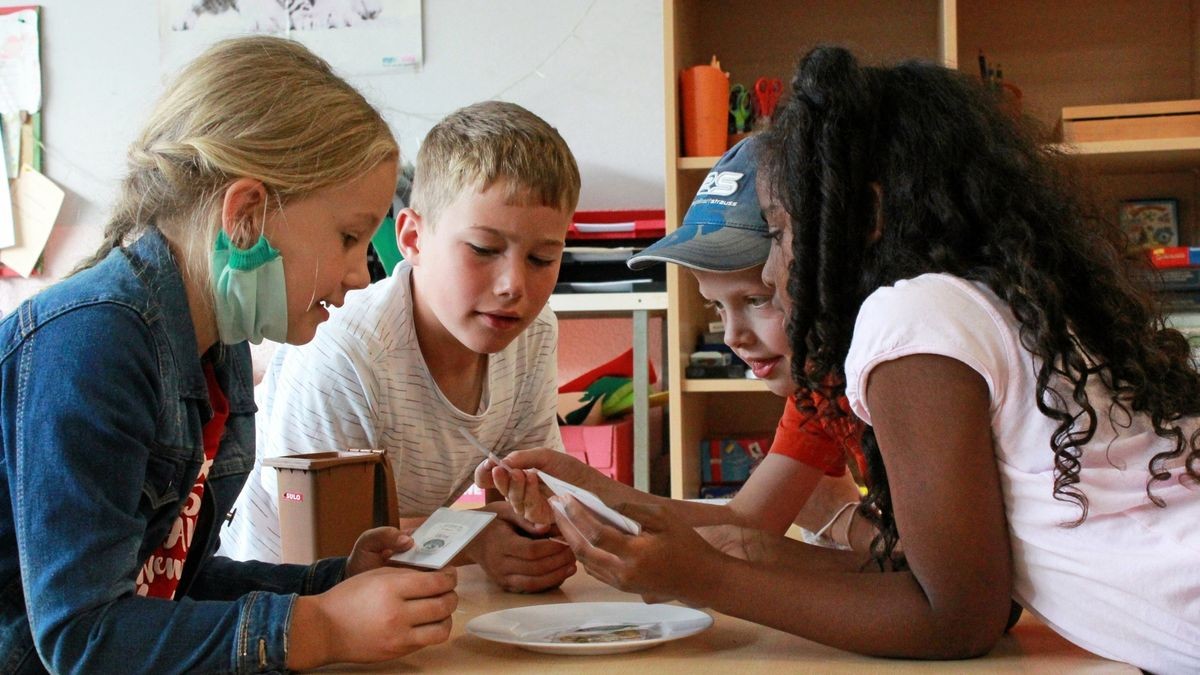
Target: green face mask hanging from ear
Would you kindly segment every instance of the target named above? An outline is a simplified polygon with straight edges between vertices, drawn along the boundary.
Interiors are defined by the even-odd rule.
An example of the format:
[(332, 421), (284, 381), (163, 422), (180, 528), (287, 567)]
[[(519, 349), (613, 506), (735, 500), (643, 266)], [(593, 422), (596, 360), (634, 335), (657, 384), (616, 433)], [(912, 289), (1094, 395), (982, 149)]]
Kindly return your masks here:
[(257, 345), (265, 338), (280, 343), (285, 342), (287, 335), (287, 297), (282, 258), (263, 235), (249, 250), (234, 247), (225, 232), (220, 230), (212, 256), (216, 315), (220, 341), (228, 345), (248, 340)]

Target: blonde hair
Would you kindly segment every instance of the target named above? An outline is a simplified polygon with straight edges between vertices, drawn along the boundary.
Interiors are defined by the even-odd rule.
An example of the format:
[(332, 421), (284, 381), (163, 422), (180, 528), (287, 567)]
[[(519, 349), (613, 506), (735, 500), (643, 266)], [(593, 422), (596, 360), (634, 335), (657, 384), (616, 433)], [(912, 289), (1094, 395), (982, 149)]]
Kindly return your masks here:
[(579, 198), (580, 178), (576, 162), (570, 150), (555, 128), (533, 113), (516, 104), (499, 101), (485, 101), (462, 108), (450, 114), (432, 128), (419, 148), (410, 205), (432, 225), (443, 211), (462, 191), (487, 189), (500, 180), (504, 180), (509, 202), (521, 201), (552, 207), (567, 213), (574, 213)]
[(288, 201), (360, 176), (386, 160), (398, 161), (398, 146), (384, 119), (355, 89), (335, 74), (327, 63), (296, 41), (258, 35), (219, 42), (185, 67), (159, 99), (140, 137), (132, 145), (128, 154), (128, 170), (99, 250), (75, 271), (90, 267), (153, 223), (178, 249), (188, 273), (209, 283), (212, 275), (210, 255), (220, 225), (221, 194), (236, 179), (246, 177), (262, 181), (279, 209)]

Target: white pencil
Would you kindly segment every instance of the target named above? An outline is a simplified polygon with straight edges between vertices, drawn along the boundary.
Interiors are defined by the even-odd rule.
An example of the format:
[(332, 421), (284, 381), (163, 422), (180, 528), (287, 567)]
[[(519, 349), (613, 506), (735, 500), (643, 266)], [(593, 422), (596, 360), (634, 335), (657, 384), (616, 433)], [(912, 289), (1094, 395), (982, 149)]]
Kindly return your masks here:
[(473, 447), (486, 457), (505, 469), (513, 470), (504, 460), (488, 449), (464, 427), (459, 427), (458, 431), (469, 443)]

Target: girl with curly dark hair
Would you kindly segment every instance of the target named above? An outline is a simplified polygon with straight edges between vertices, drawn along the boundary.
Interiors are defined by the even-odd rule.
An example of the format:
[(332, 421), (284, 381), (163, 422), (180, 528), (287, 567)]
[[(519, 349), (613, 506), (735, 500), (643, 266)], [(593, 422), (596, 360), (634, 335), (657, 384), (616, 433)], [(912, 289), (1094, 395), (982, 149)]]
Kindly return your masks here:
[[(644, 527), (633, 537), (603, 524), (575, 499), (550, 498), (558, 526), (589, 574), (623, 590), (705, 606), (850, 651), (881, 656), (932, 659), (968, 658), (989, 652), (1013, 616), (1012, 599), (1084, 649), (1158, 673), (1200, 672), (1200, 544), (1193, 532), (1200, 521), (1200, 379), (1183, 336), (1165, 326), (1144, 278), (1117, 228), (1088, 214), (1051, 154), (979, 84), (941, 66), (913, 61), (886, 68), (863, 68), (845, 49), (823, 47), (804, 57), (765, 143), (756, 183), (774, 243), (763, 275), (787, 315), (797, 400), (847, 400), (849, 404), (800, 411), (843, 423), (852, 415), (869, 425), (863, 437), (870, 491), (859, 511), (880, 530), (869, 553), (826, 549), (731, 524), (697, 529), (673, 509), (639, 501), (620, 508)], [(536, 449), (506, 458), (520, 468), (553, 463)]]
[[(911, 61), (887, 68), (861, 67), (846, 49), (822, 46), (801, 60), (792, 82), (792, 95), (768, 133), (760, 191), (776, 241), (764, 273), (788, 315), (796, 381), (809, 391), (848, 396), (853, 414), (870, 425), (864, 438), (871, 488), (862, 511), (881, 527), (872, 552), (875, 574), (839, 578), (835, 592), (808, 590), (822, 577), (801, 578), (805, 557), (771, 542), (778, 580), (753, 582), (801, 599), (803, 607), (767, 608), (747, 617), (844, 648), (886, 655), (937, 658), (971, 656), (988, 651), (1006, 625), (1010, 596), (1065, 637), (1090, 651), (1156, 672), (1200, 671), (1200, 541), (1192, 534), (1200, 518), (1200, 380), (1183, 335), (1167, 326), (1117, 227), (1087, 213), (1074, 186), (1030, 128), (1007, 113), (976, 82), (938, 65)], [(824, 415), (846, 415), (831, 405)]]

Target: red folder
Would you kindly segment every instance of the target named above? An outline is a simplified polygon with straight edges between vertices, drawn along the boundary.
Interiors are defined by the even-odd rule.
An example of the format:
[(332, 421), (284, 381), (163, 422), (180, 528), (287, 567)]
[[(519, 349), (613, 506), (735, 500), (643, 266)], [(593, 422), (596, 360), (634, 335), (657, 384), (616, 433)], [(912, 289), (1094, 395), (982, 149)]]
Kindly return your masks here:
[(597, 211), (577, 211), (567, 234), (567, 239), (577, 241), (623, 239), (657, 239), (665, 235), (665, 210), (599, 210)]

